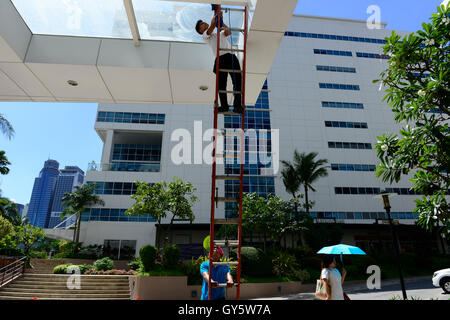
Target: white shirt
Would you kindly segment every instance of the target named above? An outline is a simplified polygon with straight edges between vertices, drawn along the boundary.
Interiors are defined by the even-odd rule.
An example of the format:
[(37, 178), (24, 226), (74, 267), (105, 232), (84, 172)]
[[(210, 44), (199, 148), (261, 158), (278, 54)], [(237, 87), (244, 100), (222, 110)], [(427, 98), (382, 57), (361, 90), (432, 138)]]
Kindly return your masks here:
[(324, 268), (322, 270), (320, 279), (328, 279), (329, 282), (331, 286), (332, 300), (344, 300), (342, 284), (342, 278), (340, 273), (336, 268), (330, 269), (332, 268)]
[[(211, 33), (211, 35), (207, 35), (207, 31), (205, 31), (202, 36), (204, 40), (204, 41), (208, 43), (213, 53), (213, 56), (216, 57), (217, 51), (217, 33), (215, 32)], [(231, 43), (226, 39), (229, 38), (225, 36), (225, 30), (221, 31), (220, 38), (220, 48), (231, 49)], [(222, 56), (223, 54), (230, 53), (230, 51), (225, 51), (221, 50), (219, 55)]]

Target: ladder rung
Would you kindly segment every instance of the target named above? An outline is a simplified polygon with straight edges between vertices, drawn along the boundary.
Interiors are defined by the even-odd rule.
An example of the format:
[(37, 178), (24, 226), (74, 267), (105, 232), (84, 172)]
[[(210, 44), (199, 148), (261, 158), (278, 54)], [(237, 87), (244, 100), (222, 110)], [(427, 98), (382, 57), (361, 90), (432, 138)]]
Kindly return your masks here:
[(230, 262), (212, 262), (213, 265), (238, 265), (238, 262), (232, 261), (228, 261)]
[(245, 52), (245, 50), (243, 49), (237, 49), (231, 48), (233, 49), (225, 48), (220, 48), (220, 51), (225, 52)]
[(216, 154), (216, 158), (223, 158), (232, 159), (236, 159), (240, 158), (240, 155), (238, 154)]
[(240, 180), (240, 176), (222, 175), (216, 175), (216, 180)]
[(240, 113), (229, 111), (225, 111), (227, 112), (218, 112), (218, 114), (229, 115), (242, 115), (242, 113)]
[(220, 246), (231, 247), (231, 246), (235, 247), (239, 245), (239, 241), (237, 240), (214, 240), (214, 242), (215, 244)]
[(218, 197), (217, 197), (216, 200), (216, 201), (221, 202), (238, 202), (239, 200), (235, 198)]
[(218, 130), (217, 135), (222, 136), (236, 136), (240, 137), (241, 135), (241, 133), (235, 132), (227, 132), (219, 131)]
[(219, 93), (225, 93), (230, 94), (228, 93), (235, 94), (242, 94), (242, 91), (238, 91), (226, 90), (219, 90)]
[(214, 222), (215, 224), (220, 225), (238, 225), (239, 223), (239, 219), (237, 218), (229, 218), (227, 219), (215, 219)]
[(234, 28), (230, 28), (229, 30), (239, 32), (245, 32), (245, 29)]
[(223, 12), (224, 11), (234, 11), (241, 12), (245, 12), (245, 9), (231, 8), (221, 8)]
[(223, 72), (234, 73), (241, 73), (244, 71), (240, 70), (226, 69), (219, 69), (219, 72)]
[[(220, 283), (222, 284), (218, 284), (218, 287), (227, 287), (227, 284), (225, 283)], [(238, 283), (234, 283), (233, 286), (238, 286)]]

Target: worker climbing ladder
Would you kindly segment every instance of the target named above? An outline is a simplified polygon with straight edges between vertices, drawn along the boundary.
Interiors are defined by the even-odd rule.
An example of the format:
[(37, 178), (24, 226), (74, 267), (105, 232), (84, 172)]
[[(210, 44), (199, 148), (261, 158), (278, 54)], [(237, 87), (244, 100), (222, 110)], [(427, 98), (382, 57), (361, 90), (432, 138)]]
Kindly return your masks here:
[[(218, 5), (216, 11), (217, 44), (216, 65), (216, 82), (214, 108), (214, 131), (212, 157), (213, 157), (212, 168), (211, 200), (210, 241), (209, 252), (211, 257), (214, 245), (219, 245), (229, 247), (237, 247), (237, 262), (213, 262), (209, 264), (209, 274), (212, 274), (211, 270), (213, 266), (222, 265), (237, 265), (237, 276), (235, 281), (236, 291), (236, 299), (240, 300), (241, 260), (242, 232), (242, 207), (244, 163), (244, 158), (245, 142), (244, 138), (245, 116), (245, 94), (246, 72), (246, 57), (248, 25), (248, 6), (242, 9), (232, 8), (227, 8), (226, 10), (242, 12), (244, 17), (243, 29), (234, 29), (229, 26), (231, 31), (237, 31), (243, 33), (243, 48), (239, 49), (228, 49), (220, 48), (221, 24), (219, 23), (221, 15), (221, 6)], [(217, 157), (222, 157), (224, 160), (228, 157), (225, 153), (221, 154), (216, 153), (218, 133), (218, 114), (227, 115), (240, 115), (241, 119), (239, 156), (240, 162), (240, 176), (217, 175), (217, 168), (216, 161)], [(218, 108), (219, 104), (219, 93), (226, 93), (241, 94), (242, 100), (242, 113), (226, 112), (219, 112)], [(242, 74), (242, 87), (239, 92), (231, 91), (223, 91), (219, 90), (219, 72), (226, 72), (231, 74), (239, 72)], [(227, 69), (221, 69), (219, 62), (220, 51), (242, 52), (243, 56), (241, 70)], [(240, 180), (238, 197), (234, 198), (220, 197), (218, 188), (216, 188), (216, 180)], [(214, 230), (216, 225), (222, 225), (225, 224), (231, 224), (238, 225), (238, 240), (215, 240)], [(232, 202), (237, 204), (238, 208), (238, 218), (215, 219), (215, 209), (219, 202)], [(211, 300), (211, 277), (209, 277), (208, 289), (208, 299)], [(227, 136), (226, 129), (220, 131), (221, 136)], [(227, 284), (218, 284), (223, 288)]]

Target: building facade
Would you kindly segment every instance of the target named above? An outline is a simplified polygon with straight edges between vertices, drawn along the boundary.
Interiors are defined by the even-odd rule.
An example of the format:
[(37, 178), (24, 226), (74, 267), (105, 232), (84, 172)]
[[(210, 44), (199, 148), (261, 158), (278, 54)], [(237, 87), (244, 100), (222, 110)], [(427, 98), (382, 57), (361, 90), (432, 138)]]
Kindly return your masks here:
[(50, 211), (53, 199), (54, 190), (59, 173), (59, 163), (55, 160), (46, 160), (44, 166), (39, 175), (35, 180), (27, 213), (27, 217), (31, 225), (42, 228), (46, 228), (48, 224)]
[[(382, 23), (379, 29), (369, 29), (365, 21), (306, 16), (293, 16), (267, 79), (255, 106), (248, 106), (246, 113), (246, 129), (256, 129), (258, 144), (246, 141), (246, 160), (255, 151), (259, 154), (256, 163), (245, 163), (244, 192), (256, 192), (262, 195), (274, 193), (287, 200), (291, 197), (285, 190), (281, 177), (279, 160), (292, 160), (294, 151), (318, 153), (318, 158), (328, 160), (330, 167), (328, 176), (320, 179), (314, 186), (317, 191), (310, 194), (310, 198), (315, 204), (311, 213), (316, 223), (342, 226), (344, 232), (343, 242), (358, 245), (365, 249), (389, 249), (393, 244), (381, 200), (374, 197), (384, 188), (399, 195), (391, 199), (392, 216), (399, 225), (401, 246), (406, 250), (424, 246), (442, 250), (448, 245), (435, 235), (424, 234), (415, 226), (416, 218), (412, 212), (415, 207), (414, 200), (420, 196), (409, 190), (411, 186), (406, 176), (398, 184), (388, 185), (375, 177), (374, 171), (378, 161), (374, 148), (378, 137), (384, 133), (398, 133), (401, 126), (395, 124), (391, 109), (382, 100), (385, 95), (384, 88), (372, 83), (387, 66), (388, 57), (383, 54), (384, 39), (392, 33)], [(130, 197), (136, 190), (134, 182), (138, 180), (152, 183), (177, 177), (190, 182), (197, 188), (196, 195), (200, 198), (194, 207), (195, 219), (193, 224), (180, 222), (175, 225), (170, 241), (179, 245), (200, 244), (209, 231), (211, 195), (211, 167), (202, 155), (211, 140), (206, 131), (212, 127), (213, 114), (212, 105), (99, 104), (95, 128), (104, 143), (101, 162), (90, 166), (86, 179), (88, 183), (98, 183), (97, 192), (105, 202), (105, 206), (93, 208), (83, 214), (80, 240), (88, 244), (114, 244), (120, 250), (122, 242), (136, 251), (145, 243), (155, 244), (156, 232), (155, 221), (146, 216), (134, 217), (125, 216), (125, 212), (134, 202)], [(225, 180), (218, 183), (219, 196), (231, 197), (236, 194), (239, 181)], [(219, 116), (219, 128), (239, 128), (240, 116)], [(236, 211), (231, 203), (219, 204), (216, 213), (216, 218), (232, 216)], [(218, 168), (218, 174), (238, 175), (239, 164), (226, 162)], [(189, 150), (180, 148), (181, 142), (187, 139), (191, 142)], [(225, 141), (224, 150), (233, 150), (237, 144), (229, 146)], [(401, 36), (408, 33), (397, 31)]]
[(74, 217), (61, 220), (60, 216), (63, 210), (62, 199), (65, 193), (74, 191), (74, 187), (83, 185), (84, 179), (84, 171), (76, 166), (66, 166), (64, 169), (60, 170), (60, 174), (57, 179), (53, 199), (48, 226), (48, 228), (53, 228), (57, 226), (68, 226), (74, 223), (76, 219)]

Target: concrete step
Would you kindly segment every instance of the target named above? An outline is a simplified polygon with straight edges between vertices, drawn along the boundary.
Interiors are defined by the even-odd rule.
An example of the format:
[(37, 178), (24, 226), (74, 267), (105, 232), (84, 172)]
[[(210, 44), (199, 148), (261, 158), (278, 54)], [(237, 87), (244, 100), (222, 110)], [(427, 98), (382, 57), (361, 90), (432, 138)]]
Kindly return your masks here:
[(33, 299), (35, 296), (37, 299), (46, 298), (51, 298), (55, 299), (62, 298), (69, 298), (81, 299), (90, 298), (94, 299), (103, 298), (118, 298), (130, 300), (130, 293), (123, 294), (125, 293), (117, 294), (112, 293), (104, 294), (95, 294), (81, 293), (73, 294), (71, 291), (66, 294), (58, 293), (36, 293), (14, 292), (0, 292), (0, 299), (6, 297), (25, 298), (29, 298)]
[[(23, 283), (13, 282), (6, 287), (9, 288), (28, 288), (41, 289), (39, 288), (46, 289), (46, 288), (53, 289), (65, 289), (68, 287), (62, 283), (51, 283), (53, 282), (45, 283)], [(119, 284), (111, 284), (100, 282), (102, 283), (87, 283), (81, 284), (81, 288), (92, 289), (100, 289), (111, 290), (118, 289), (125, 290), (129, 288), (129, 283)]]
[(130, 294), (129, 289), (122, 290), (112, 289), (83, 289), (83, 287), (80, 289), (70, 289), (66, 288), (57, 290), (52, 288), (37, 289), (33, 288), (13, 288), (7, 287), (0, 290), (0, 294), (9, 293), (27, 293), (36, 295), (45, 294), (108, 294), (106, 295), (113, 294)]

